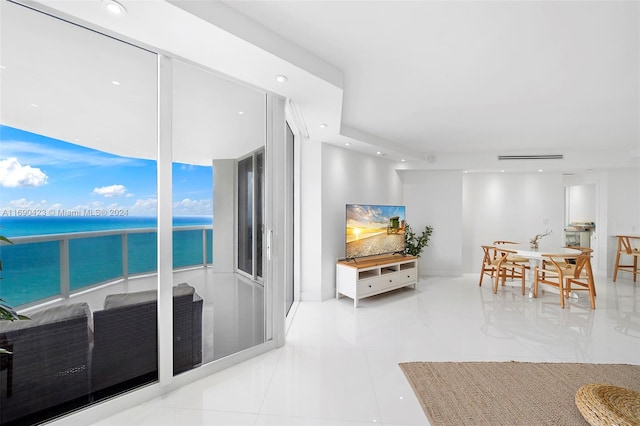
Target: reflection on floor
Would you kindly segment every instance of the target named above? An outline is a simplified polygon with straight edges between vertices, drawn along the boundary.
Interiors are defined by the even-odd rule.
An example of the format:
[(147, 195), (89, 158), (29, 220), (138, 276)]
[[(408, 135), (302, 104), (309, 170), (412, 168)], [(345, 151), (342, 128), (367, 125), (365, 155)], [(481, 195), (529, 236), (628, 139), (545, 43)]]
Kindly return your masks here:
[[(619, 279), (615, 284), (605, 277), (597, 276), (597, 310), (590, 310), (588, 298), (582, 291), (578, 299), (571, 299), (564, 310), (559, 307), (558, 293), (546, 292), (533, 299), (521, 295), (518, 283), (501, 288), (495, 296), (489, 284), (478, 288), (476, 274), (450, 278), (431, 278), (420, 280), (416, 289), (407, 288), (362, 300), (357, 310), (349, 298), (320, 302), (303, 302), (298, 307), (284, 347), (230, 368), (109, 418), (96, 420), (95, 425), (369, 425), (427, 425), (425, 416), (398, 366), (401, 361), (508, 361), (614, 363), (640, 364), (640, 283), (635, 284), (629, 279)], [(242, 315), (229, 307), (226, 312), (235, 319)], [(216, 286), (207, 286), (213, 292)]]
[[(265, 338), (264, 323), (264, 295), (263, 286), (240, 275), (231, 273), (213, 273), (209, 267), (178, 271), (174, 272), (174, 284), (185, 283), (192, 285), (204, 300), (203, 313), (203, 363), (210, 362), (264, 342)], [(105, 297), (110, 294), (142, 291), (155, 289), (157, 285), (157, 276), (138, 277), (109, 284), (74, 295), (69, 299), (57, 301), (47, 304), (47, 307), (65, 304), (87, 302), (92, 312), (103, 309)], [(31, 311), (44, 308), (41, 306), (20, 312), (27, 314)]]
[(213, 273), (209, 271), (195, 270), (181, 273), (180, 279), (194, 286), (197, 292), (205, 301), (203, 311), (203, 363), (216, 360), (264, 342), (265, 338), (264, 311), (264, 290), (262, 285), (237, 274), (225, 273)]

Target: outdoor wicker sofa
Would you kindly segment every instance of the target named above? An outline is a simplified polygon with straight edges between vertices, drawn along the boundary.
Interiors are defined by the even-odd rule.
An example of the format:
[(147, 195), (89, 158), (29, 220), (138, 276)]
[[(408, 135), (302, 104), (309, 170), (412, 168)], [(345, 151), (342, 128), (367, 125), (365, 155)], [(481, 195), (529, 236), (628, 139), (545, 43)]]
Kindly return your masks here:
[[(29, 313), (30, 320), (14, 321), (0, 321), (0, 347), (13, 353), (0, 355), (0, 425), (36, 424), (97, 400), (157, 379), (158, 372), (157, 317), (157, 291), (149, 291), (107, 295), (103, 310), (91, 312), (87, 303), (77, 303), (53, 307)], [(173, 288), (173, 369), (175, 374), (191, 369), (202, 362), (202, 321), (203, 301), (192, 286), (181, 284)]]
[(86, 302), (54, 307), (29, 314), (30, 320), (14, 321), (0, 321), (0, 347), (13, 353), (0, 355), (0, 423), (21, 422), (36, 418), (40, 412), (45, 418), (47, 411), (62, 405), (69, 409), (88, 403), (90, 393), (90, 310)]
[[(92, 389), (96, 397), (108, 396), (123, 388), (151, 382), (157, 379), (158, 362), (157, 327), (157, 291), (148, 291), (110, 295), (106, 297), (103, 310), (94, 312), (94, 342), (92, 364)], [(192, 286), (181, 284), (173, 288), (173, 369), (175, 374), (191, 369), (202, 362), (202, 316), (203, 302)]]

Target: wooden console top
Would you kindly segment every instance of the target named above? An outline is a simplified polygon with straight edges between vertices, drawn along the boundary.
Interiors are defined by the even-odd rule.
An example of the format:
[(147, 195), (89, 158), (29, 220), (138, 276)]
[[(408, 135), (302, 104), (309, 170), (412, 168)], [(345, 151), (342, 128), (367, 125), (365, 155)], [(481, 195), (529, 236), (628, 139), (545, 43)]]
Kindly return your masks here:
[(374, 267), (387, 264), (416, 260), (417, 256), (395, 254), (397, 255), (388, 255), (372, 256), (364, 258), (359, 258), (354, 261), (353, 259), (347, 260), (341, 260), (337, 262), (338, 264), (349, 267), (356, 268), (365, 268)]

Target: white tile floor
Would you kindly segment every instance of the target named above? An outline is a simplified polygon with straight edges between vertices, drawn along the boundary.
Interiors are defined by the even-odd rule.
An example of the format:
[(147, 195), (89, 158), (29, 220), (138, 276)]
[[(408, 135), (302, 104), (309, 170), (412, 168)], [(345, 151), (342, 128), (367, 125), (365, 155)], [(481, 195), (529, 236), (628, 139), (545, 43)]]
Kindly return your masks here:
[(640, 284), (624, 278), (615, 283), (603, 277), (597, 277), (597, 310), (590, 310), (585, 292), (571, 301), (565, 310), (560, 309), (557, 293), (546, 292), (537, 299), (521, 296), (518, 286), (507, 285), (494, 296), (488, 283), (479, 288), (476, 273), (456, 278), (430, 278), (419, 281), (416, 289), (407, 288), (384, 295), (362, 300), (360, 308), (354, 310), (351, 299), (301, 303), (289, 331), (285, 347), (250, 360), (129, 410), (100, 421), (94, 425), (384, 425), (428, 425), (427, 421), (397, 364), (404, 361), (471, 361), (475, 360), (619, 363), (640, 364)]

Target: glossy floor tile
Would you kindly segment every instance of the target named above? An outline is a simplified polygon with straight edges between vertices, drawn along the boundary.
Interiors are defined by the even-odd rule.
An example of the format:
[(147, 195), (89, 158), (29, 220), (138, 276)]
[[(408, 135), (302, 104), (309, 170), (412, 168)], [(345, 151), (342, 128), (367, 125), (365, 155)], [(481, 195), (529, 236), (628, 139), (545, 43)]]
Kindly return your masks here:
[(603, 277), (597, 277), (597, 309), (591, 311), (586, 293), (571, 299), (565, 309), (560, 308), (558, 294), (547, 290), (536, 299), (521, 295), (517, 283), (504, 285), (495, 296), (489, 284), (478, 287), (476, 273), (453, 278), (428, 278), (420, 281), (415, 289), (407, 288), (362, 300), (359, 308), (354, 309), (351, 298), (300, 303), (288, 333), (285, 346), (201, 380), (130, 410), (95, 423), (99, 425), (265, 425), (351, 426), (378, 424), (388, 426), (429, 425), (413, 393), (398, 366), (399, 361), (507, 361), (617, 363), (640, 364), (640, 283), (635, 284), (629, 279), (619, 279), (616, 284)]

